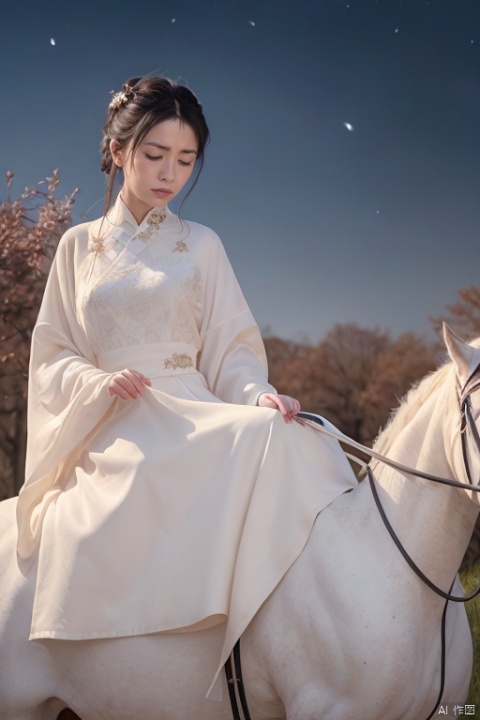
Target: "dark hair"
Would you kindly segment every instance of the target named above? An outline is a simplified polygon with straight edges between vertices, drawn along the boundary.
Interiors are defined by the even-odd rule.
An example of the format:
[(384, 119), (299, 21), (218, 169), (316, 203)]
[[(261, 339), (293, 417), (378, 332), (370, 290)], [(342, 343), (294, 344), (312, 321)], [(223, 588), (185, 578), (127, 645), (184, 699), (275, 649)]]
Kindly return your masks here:
[(130, 149), (132, 158), (147, 133), (157, 124), (172, 119), (177, 119), (191, 127), (195, 134), (198, 142), (198, 152), (199, 170), (189, 193), (193, 190), (203, 166), (204, 151), (209, 139), (209, 131), (203, 114), (202, 107), (194, 93), (184, 86), (174, 83), (166, 78), (156, 76), (130, 79), (124, 83), (123, 91), (114, 95), (108, 109), (107, 119), (103, 129), (103, 136), (100, 147), (102, 156), (101, 171), (109, 174), (104, 211), (105, 216), (110, 204), (114, 180), (117, 169), (110, 152), (110, 140), (116, 140), (124, 147), (131, 143)]

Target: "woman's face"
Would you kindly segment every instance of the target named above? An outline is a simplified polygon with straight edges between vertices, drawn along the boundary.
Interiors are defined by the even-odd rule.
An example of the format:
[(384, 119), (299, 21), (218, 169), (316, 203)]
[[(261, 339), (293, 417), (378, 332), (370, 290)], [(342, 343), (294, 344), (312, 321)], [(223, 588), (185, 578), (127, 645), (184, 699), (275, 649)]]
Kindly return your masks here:
[(117, 141), (111, 141), (111, 150), (114, 161), (124, 172), (124, 183), (121, 194), (123, 200), (139, 224), (153, 207), (163, 207), (180, 192), (188, 180), (193, 170), (198, 150), (198, 144), (195, 133), (191, 127), (177, 119), (172, 119), (157, 124), (149, 131), (138, 147), (132, 160), (129, 145), (124, 150)]

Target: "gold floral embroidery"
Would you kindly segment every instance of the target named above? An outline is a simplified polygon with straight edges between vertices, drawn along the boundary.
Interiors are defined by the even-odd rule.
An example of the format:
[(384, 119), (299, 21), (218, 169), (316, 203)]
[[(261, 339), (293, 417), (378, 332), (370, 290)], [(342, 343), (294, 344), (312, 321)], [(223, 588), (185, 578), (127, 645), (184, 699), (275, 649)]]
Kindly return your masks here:
[[(147, 222), (148, 228), (133, 237), (136, 237), (145, 243), (151, 238), (153, 234), (167, 217), (167, 212), (165, 208), (157, 208), (152, 210), (146, 222)], [(89, 244), (90, 251), (96, 254), (102, 254), (105, 250), (104, 238), (100, 237), (94, 237), (92, 241)]]
[(176, 245), (172, 252), (188, 252), (189, 250), (188, 246), (187, 245), (184, 241), (180, 240), (176, 242)]
[(165, 208), (158, 208), (153, 210), (147, 220), (147, 224), (152, 227), (157, 228), (165, 219), (167, 214)]
[(149, 240), (155, 231), (166, 218), (166, 210), (163, 208), (157, 208), (151, 212), (147, 220), (148, 228), (137, 235), (138, 238), (143, 242)]
[(173, 353), (171, 357), (166, 359), (164, 362), (164, 368), (177, 369), (186, 369), (193, 366), (193, 362), (190, 356), (185, 353), (181, 354)]
[(97, 255), (103, 253), (105, 248), (104, 245), (104, 241), (102, 237), (94, 237), (90, 245), (90, 251), (95, 253)]

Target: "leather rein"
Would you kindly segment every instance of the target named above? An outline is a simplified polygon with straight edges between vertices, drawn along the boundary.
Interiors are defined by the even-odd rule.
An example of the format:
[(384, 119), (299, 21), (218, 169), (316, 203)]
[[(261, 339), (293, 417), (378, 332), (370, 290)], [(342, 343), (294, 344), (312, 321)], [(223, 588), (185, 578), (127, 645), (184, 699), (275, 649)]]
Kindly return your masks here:
[[(324, 419), (319, 414), (300, 412), (297, 416), (299, 422), (306, 421), (313, 424), (316, 430), (373, 458), (403, 473), (460, 489), (480, 492), (480, 487), (472, 482), (471, 471), (468, 459), (467, 434), (473, 439), (476, 450), (480, 456), (480, 436), (472, 416), (471, 394), (480, 389), (480, 364), (469, 378), (460, 395), (461, 422), (460, 427), (463, 456), (468, 483), (464, 483), (434, 475), (399, 463), (351, 439), (336, 428), (334, 432), (326, 428)], [(449, 601), (464, 603), (480, 595), (480, 586), (468, 596), (453, 596), (451, 592), (455, 579), (447, 593), (438, 587), (423, 573), (405, 549), (389, 521), (378, 494), (372, 469), (363, 461), (351, 454), (344, 453), (353, 461), (365, 468), (374, 500), (383, 522), (392, 539), (402, 556), (421, 581), (446, 601), (442, 616), (441, 633), (441, 684), (439, 696), (434, 709), (426, 720), (431, 720), (440, 705), (445, 685), (446, 650), (446, 613)], [(240, 657), (240, 641), (239, 639), (224, 667), (225, 671), (233, 719), (242, 720), (239, 703), (245, 720), (252, 720), (248, 707), (242, 673)]]

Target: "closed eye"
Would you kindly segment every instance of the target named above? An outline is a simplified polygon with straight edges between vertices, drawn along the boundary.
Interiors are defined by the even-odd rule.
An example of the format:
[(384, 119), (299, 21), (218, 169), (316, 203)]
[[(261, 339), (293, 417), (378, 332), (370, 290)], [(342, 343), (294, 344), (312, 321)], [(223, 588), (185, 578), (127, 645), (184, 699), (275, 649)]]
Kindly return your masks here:
[[(153, 156), (147, 153), (145, 153), (145, 157), (150, 160), (153, 161), (164, 159), (162, 155), (157, 156)], [(179, 159), (178, 162), (182, 167), (189, 167), (192, 165), (192, 161), (188, 162)]]

